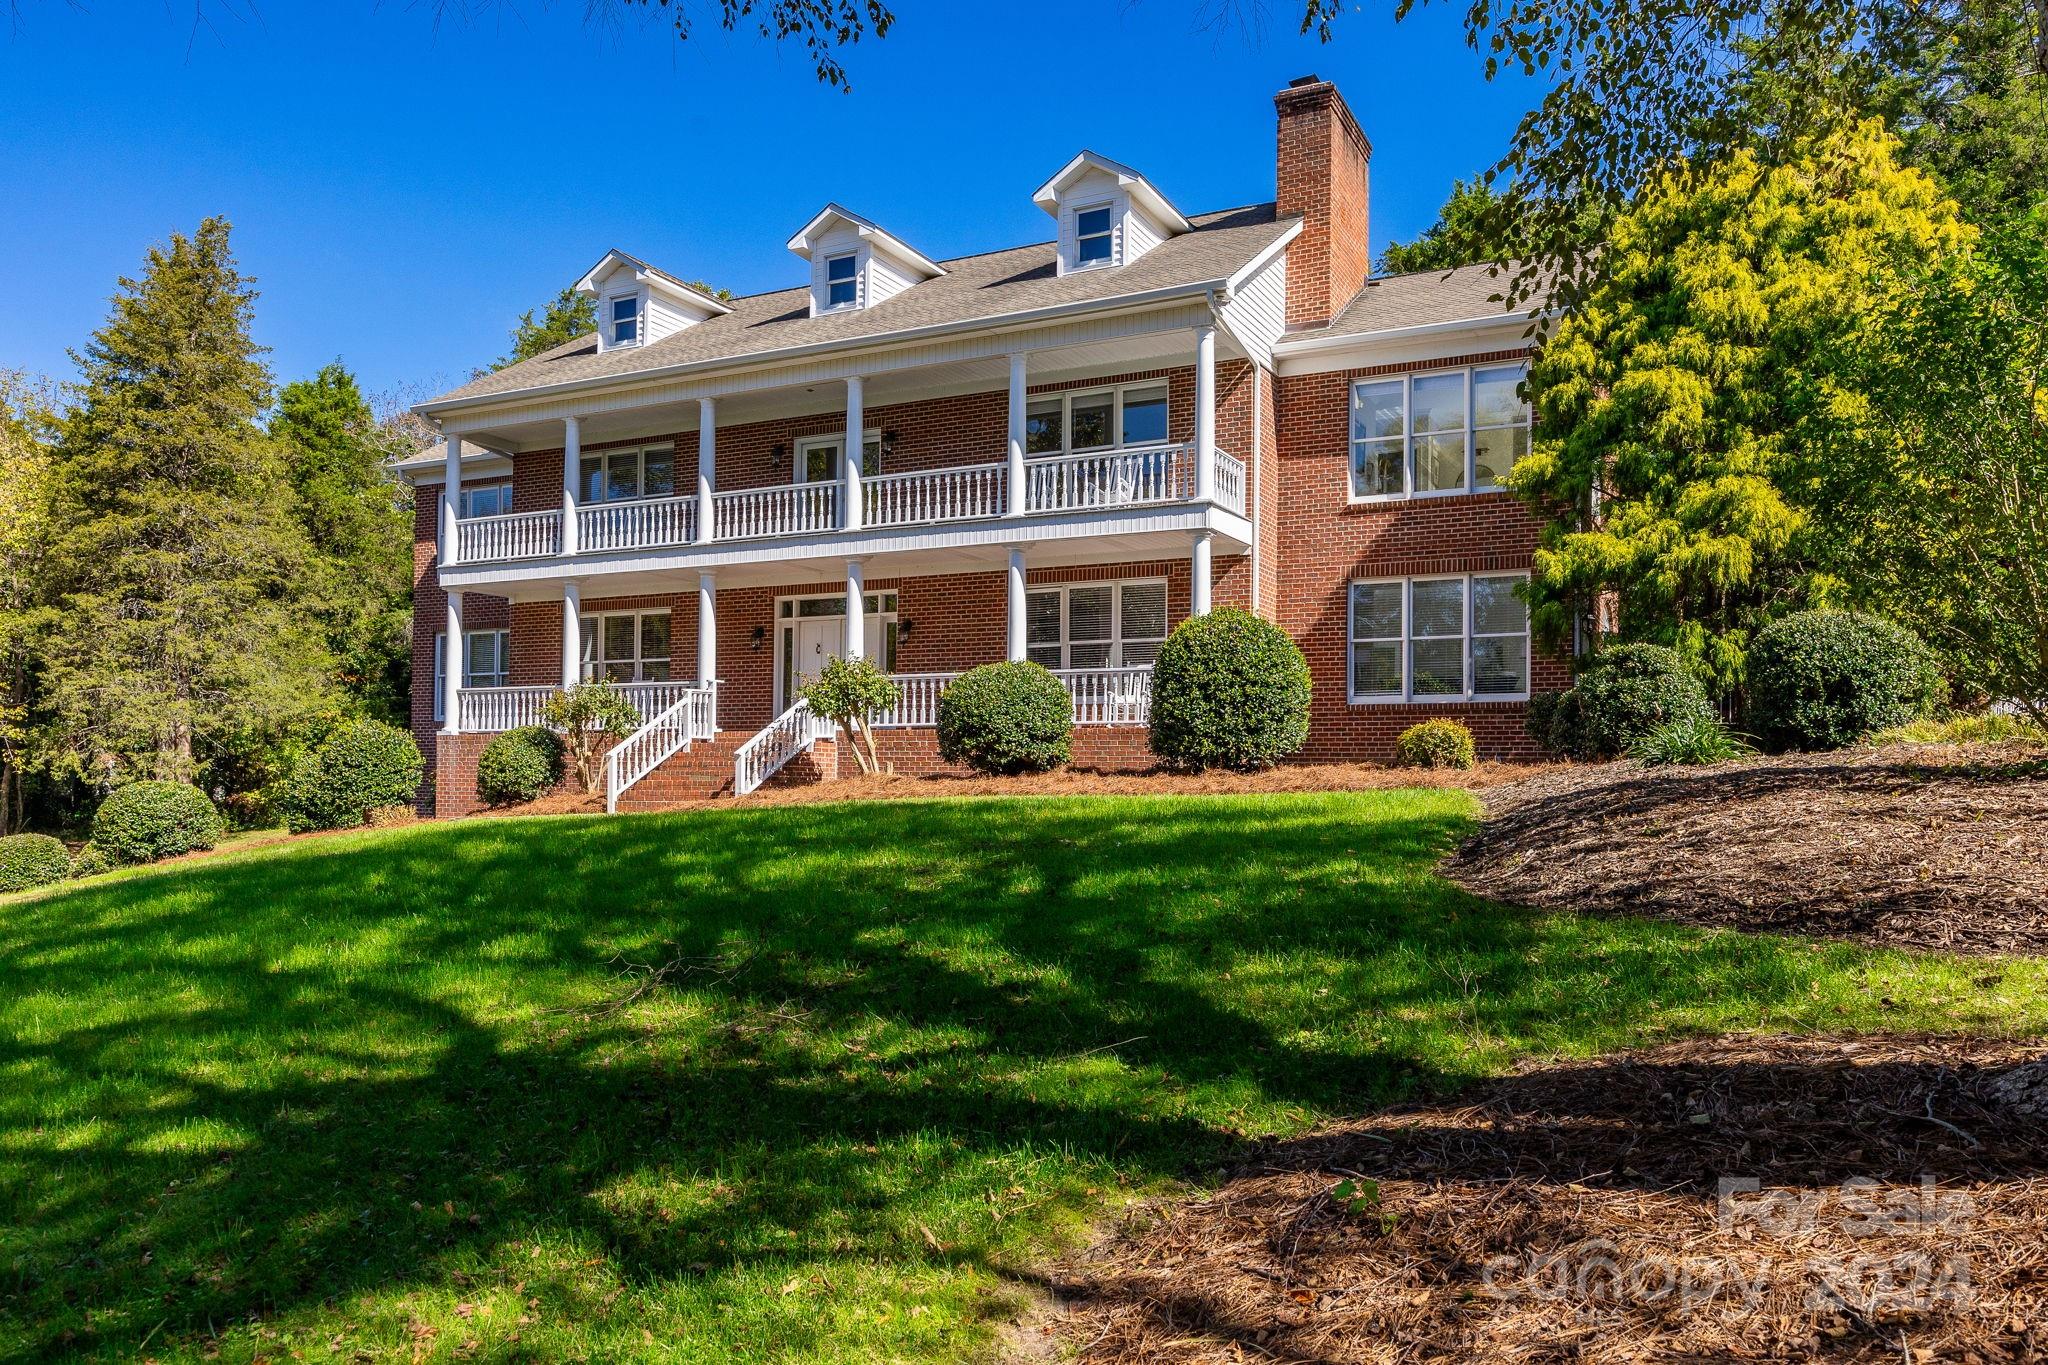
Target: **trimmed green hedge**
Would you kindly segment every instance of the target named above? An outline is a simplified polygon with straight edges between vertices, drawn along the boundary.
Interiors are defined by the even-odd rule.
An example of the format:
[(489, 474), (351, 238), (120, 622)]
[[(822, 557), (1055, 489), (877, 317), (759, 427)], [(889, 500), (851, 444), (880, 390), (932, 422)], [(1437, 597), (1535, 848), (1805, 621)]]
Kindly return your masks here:
[(119, 865), (104, 849), (89, 841), (80, 848), (70, 867), (69, 876), (75, 879), (96, 875), (114, 870)]
[(1637, 741), (1666, 725), (1715, 719), (1714, 713), (1700, 678), (1673, 649), (1652, 644), (1637, 643), (1611, 647), (1599, 653), (1573, 689), (1577, 702), (1560, 699), (1552, 719), (1553, 738), (1571, 741), (1574, 747), (1560, 751), (1586, 757), (1609, 758), (1626, 754)]
[(1447, 719), (1432, 719), (1408, 728), (1396, 739), (1395, 758), (1403, 767), (1471, 769), (1476, 763), (1476, 745), (1471, 731), (1463, 724)]
[(361, 720), (340, 728), (294, 770), (286, 785), (283, 803), (288, 826), (294, 832), (364, 826), (374, 808), (415, 803), (425, 764), (412, 735), (377, 721)]
[(1771, 749), (1822, 750), (1843, 748), (1885, 728), (1903, 725), (1929, 713), (1941, 697), (1942, 679), (1932, 656), (1913, 632), (1871, 614), (1811, 609), (1785, 616), (1762, 628), (1751, 643), (1746, 660), (1749, 728)]
[(560, 782), (564, 772), (564, 745), (560, 736), (543, 726), (528, 726), (509, 730), (491, 739), (479, 756), (477, 770), (477, 793), (487, 804), (498, 805), (536, 800)]
[(962, 763), (980, 772), (1003, 775), (1050, 770), (1071, 761), (1072, 701), (1066, 689), (1050, 671), (1033, 662), (1017, 661), (984, 665), (970, 670), (944, 689), (938, 700), (937, 733), (940, 757), (946, 761)]
[(1161, 646), (1153, 674), (1150, 716), (1150, 745), (1171, 766), (1193, 770), (1212, 768), (1252, 770), (1270, 767), (1303, 746), (1308, 736), (1311, 678), (1305, 659), (1293, 640), (1277, 626), (1242, 609), (1224, 608), (1182, 621)]
[(116, 789), (101, 805), (93, 821), (91, 842), (117, 863), (143, 863), (214, 847), (224, 832), (224, 823), (211, 800), (195, 787), (176, 782), (144, 780)]
[(51, 884), (66, 879), (71, 869), (71, 857), (64, 844), (52, 836), (34, 833), (24, 833), (0, 838), (0, 892), (19, 891)]

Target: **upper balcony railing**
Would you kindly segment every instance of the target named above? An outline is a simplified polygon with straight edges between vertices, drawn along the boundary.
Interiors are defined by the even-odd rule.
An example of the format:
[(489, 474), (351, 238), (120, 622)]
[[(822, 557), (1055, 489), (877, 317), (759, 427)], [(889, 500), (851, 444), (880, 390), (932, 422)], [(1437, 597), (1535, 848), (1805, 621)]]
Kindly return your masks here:
[[(1194, 446), (1175, 444), (1032, 458), (1026, 463), (1021, 510), (1025, 516), (1195, 503), (1200, 485)], [(883, 529), (1001, 519), (1011, 511), (1008, 466), (991, 463), (881, 475), (860, 481), (862, 526)], [(839, 482), (808, 482), (714, 493), (712, 500), (712, 539), (720, 541), (814, 535), (843, 528)], [(699, 542), (699, 506), (693, 495), (586, 505), (577, 511), (577, 553), (667, 548)], [(561, 512), (548, 511), (465, 519), (457, 522), (456, 563), (468, 564), (551, 557), (561, 554)], [(1220, 450), (1213, 453), (1213, 503), (1233, 513), (1245, 513), (1245, 470), (1238, 458)]]

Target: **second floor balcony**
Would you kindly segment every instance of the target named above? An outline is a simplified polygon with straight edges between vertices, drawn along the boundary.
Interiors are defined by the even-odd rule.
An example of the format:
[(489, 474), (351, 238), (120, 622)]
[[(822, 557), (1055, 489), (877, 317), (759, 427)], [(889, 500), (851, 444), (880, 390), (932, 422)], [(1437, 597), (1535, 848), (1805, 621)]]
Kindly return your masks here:
[(577, 506), (572, 535), (564, 539), (565, 509), (466, 517), (455, 520), (455, 565), (467, 566), (747, 541), (808, 537), (843, 531), (881, 531), (1018, 518), (1071, 516), (1133, 508), (1211, 505), (1242, 516), (1246, 510), (1246, 475), (1244, 463), (1225, 450), (1212, 450), (1205, 470), (1191, 441), (1026, 458), (1023, 462), (1001, 461), (674, 496), (635, 498)]

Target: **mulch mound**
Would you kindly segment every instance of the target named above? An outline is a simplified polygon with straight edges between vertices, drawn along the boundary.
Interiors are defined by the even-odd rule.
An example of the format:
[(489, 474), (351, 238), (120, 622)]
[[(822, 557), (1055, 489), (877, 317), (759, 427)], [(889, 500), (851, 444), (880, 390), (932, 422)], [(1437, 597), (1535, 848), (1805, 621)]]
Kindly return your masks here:
[(1740, 1036), (1528, 1069), (1454, 1101), (1399, 1108), (1264, 1150), (1210, 1199), (1132, 1212), (1122, 1227), (1051, 1274), (1056, 1309), (1026, 1334), (1063, 1343), (1085, 1362), (1638, 1361), (1642, 1360), (2021, 1361), (2048, 1353), (2048, 1045), (1900, 1037), (1852, 1040)]
[(1453, 881), (1494, 900), (1587, 913), (1627, 913), (1751, 931), (1797, 933), (1882, 945), (1985, 954), (2048, 952), (2048, 751), (2036, 744), (1912, 745), (1751, 760), (1696, 769), (1644, 769), (1628, 764), (1558, 768), (1488, 792), (1483, 828), (1444, 867)]

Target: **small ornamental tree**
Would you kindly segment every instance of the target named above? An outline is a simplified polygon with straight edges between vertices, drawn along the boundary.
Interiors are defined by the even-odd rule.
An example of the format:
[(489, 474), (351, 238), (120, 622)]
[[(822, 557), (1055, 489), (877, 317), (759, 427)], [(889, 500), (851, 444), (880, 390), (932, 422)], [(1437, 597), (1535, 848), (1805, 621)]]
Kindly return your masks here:
[(542, 705), (542, 720), (562, 735), (565, 749), (583, 793), (593, 792), (597, 785), (598, 742), (606, 736), (615, 742), (624, 739), (641, 725), (641, 717), (631, 702), (608, 681), (584, 682), (568, 690), (555, 692)]
[(802, 689), (802, 695), (816, 714), (845, 728), (850, 738), (855, 756), (864, 774), (877, 773), (881, 767), (870, 723), (872, 717), (895, 708), (899, 695), (895, 684), (873, 662), (863, 659), (834, 658), (827, 663), (814, 681)]
[(1183, 621), (1160, 647), (1154, 670), (1150, 715), (1150, 743), (1154, 752), (1172, 766), (1197, 770), (1212, 767), (1241, 770), (1266, 769), (1300, 748), (1308, 737), (1311, 678), (1305, 659), (1293, 640), (1277, 626), (1239, 608), (1225, 608)]

